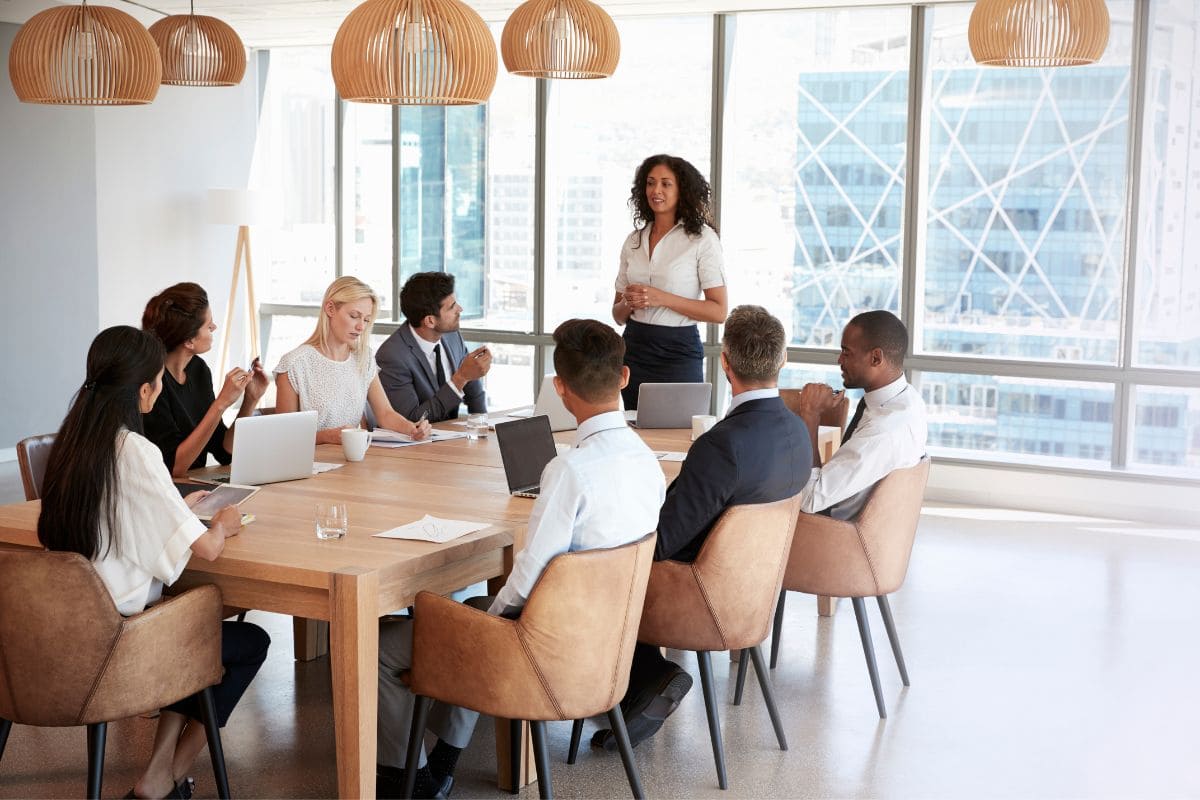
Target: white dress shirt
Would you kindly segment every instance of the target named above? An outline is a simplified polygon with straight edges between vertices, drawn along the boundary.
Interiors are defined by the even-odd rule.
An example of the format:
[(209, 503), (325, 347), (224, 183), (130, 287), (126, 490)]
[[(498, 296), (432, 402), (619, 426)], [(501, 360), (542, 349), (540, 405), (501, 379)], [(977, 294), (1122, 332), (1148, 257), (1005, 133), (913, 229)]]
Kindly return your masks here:
[(116, 474), (115, 531), (109, 530), (106, 515), (100, 514), (100, 556), (92, 563), (121, 613), (126, 616), (140, 612), (160, 599), (163, 587), (177, 580), (191, 556), (191, 544), (207, 530), (175, 489), (158, 447), (141, 435), (127, 429), (118, 435)]
[(779, 391), (777, 387), (770, 387), (745, 391), (733, 396), (729, 406), (726, 411), (726, 417), (743, 403), (755, 400), (775, 397), (779, 397)]
[(659, 512), (665, 497), (665, 477), (652, 451), (626, 423), (622, 411), (594, 415), (579, 426), (573, 448), (551, 460), (542, 473), (540, 493), (531, 512), (525, 546), (516, 556), (511, 574), (488, 611), (493, 614), (509, 614), (522, 608), (549, 560), (562, 553), (619, 546), (639, 539), (657, 528)]
[[(630, 234), (622, 247), (619, 270), (615, 284), (616, 291), (622, 292), (631, 284), (644, 284), (690, 299), (703, 299), (703, 290), (726, 285), (720, 239), (712, 228), (705, 225), (698, 236), (689, 236), (680, 221), (657, 243), (651, 258), (649, 243), (650, 224)], [(694, 325), (696, 321), (666, 307), (652, 307), (632, 311), (630, 318), (642, 323), (674, 327)]]
[(811, 477), (802, 494), (802, 510), (811, 514), (829, 508), (831, 517), (844, 520), (853, 518), (860, 512), (875, 484), (893, 470), (915, 466), (925, 453), (927, 432), (926, 407), (920, 395), (902, 375), (890, 384), (865, 394), (866, 407), (858, 424), (850, 437), (822, 467), (813, 469)]
[[(436, 379), (437, 371), (434, 348), (440, 342), (430, 342), (423, 338), (414, 327), (410, 326), (413, 336), (423, 353)], [(451, 378), (456, 371), (451, 362), (447, 348), (443, 343), (440, 351), (444, 372), (445, 381), (457, 394), (461, 399), (464, 395), (464, 391), (457, 386)]]

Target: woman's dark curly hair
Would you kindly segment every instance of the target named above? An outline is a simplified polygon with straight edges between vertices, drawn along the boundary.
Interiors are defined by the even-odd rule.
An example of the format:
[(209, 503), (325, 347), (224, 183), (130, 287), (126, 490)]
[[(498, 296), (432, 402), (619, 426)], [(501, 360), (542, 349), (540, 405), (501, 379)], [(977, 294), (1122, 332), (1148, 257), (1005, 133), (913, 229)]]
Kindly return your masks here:
[(691, 163), (679, 157), (659, 153), (644, 160), (636, 171), (631, 190), (629, 204), (633, 214), (635, 230), (640, 230), (653, 221), (654, 215), (646, 198), (646, 184), (649, 174), (654, 167), (663, 165), (672, 171), (676, 179), (679, 197), (676, 213), (677, 220), (683, 223), (685, 231), (691, 236), (699, 236), (705, 224), (716, 230), (711, 207), (711, 188), (709, 183)]

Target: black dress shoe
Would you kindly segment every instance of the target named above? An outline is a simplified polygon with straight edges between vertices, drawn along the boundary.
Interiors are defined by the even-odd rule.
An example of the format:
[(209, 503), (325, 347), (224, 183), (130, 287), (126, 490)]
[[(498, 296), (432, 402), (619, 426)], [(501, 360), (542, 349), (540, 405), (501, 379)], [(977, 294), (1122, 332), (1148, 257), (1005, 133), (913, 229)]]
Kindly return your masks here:
[[(404, 770), (384, 765), (377, 765), (376, 784), (376, 800), (396, 800), (404, 797)], [(444, 800), (448, 798), (454, 784), (454, 775), (446, 775), (430, 789), (427, 782), (420, 780), (421, 771), (419, 771), (413, 797), (429, 800)], [(437, 781), (429, 776), (427, 781)]]
[[(667, 717), (675, 711), (692, 686), (693, 680), (689, 673), (673, 665), (671, 669), (664, 671), (660, 681), (638, 695), (623, 712), (631, 747), (636, 747), (659, 730)], [(612, 752), (617, 750), (617, 740), (611, 729), (602, 729), (593, 734), (591, 746)]]

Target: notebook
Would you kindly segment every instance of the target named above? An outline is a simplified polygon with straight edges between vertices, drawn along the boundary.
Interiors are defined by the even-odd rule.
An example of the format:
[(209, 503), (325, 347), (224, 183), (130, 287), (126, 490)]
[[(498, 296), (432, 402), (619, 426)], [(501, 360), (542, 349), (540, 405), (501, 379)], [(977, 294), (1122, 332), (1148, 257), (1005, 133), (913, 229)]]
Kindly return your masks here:
[(540, 490), (540, 479), (545, 466), (557, 455), (549, 418), (543, 414), (526, 419), (522, 419), (496, 424), (495, 429), (510, 494), (525, 497), (537, 497)]

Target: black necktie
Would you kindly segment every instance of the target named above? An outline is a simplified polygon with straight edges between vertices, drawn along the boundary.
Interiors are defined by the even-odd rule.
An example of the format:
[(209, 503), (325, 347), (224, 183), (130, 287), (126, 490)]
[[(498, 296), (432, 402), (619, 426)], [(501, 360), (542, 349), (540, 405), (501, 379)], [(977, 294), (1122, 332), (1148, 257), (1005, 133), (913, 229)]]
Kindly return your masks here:
[(439, 389), (445, 382), (445, 374), (441, 355), (440, 342), (434, 348), (436, 385)]
[(865, 396), (859, 400), (854, 414), (842, 437), (841, 442), (843, 444), (850, 438), (860, 421), (865, 411), (866, 407)]

